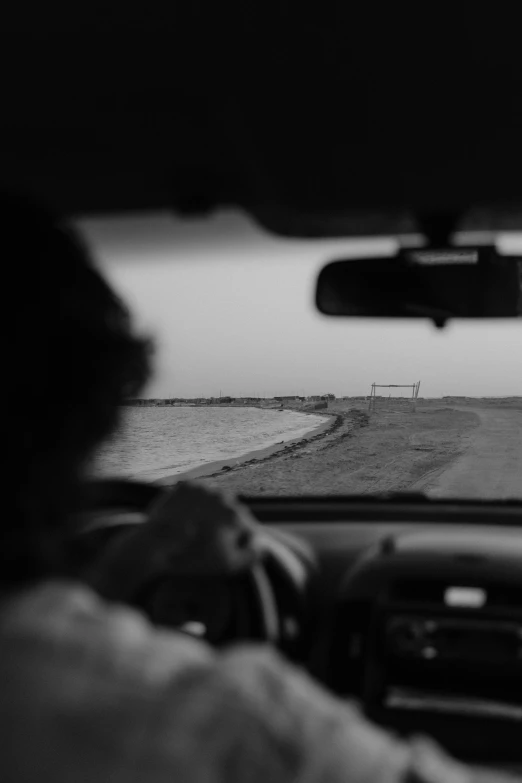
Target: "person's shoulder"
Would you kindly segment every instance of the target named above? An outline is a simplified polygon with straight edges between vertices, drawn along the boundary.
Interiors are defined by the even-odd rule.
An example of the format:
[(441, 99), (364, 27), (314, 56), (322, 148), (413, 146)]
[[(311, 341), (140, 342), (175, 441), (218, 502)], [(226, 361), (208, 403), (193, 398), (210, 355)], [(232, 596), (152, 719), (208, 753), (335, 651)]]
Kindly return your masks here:
[(186, 665), (207, 664), (213, 659), (210, 650), (196, 640), (181, 634), (163, 633), (153, 628), (147, 620), (131, 608), (106, 603), (87, 587), (73, 583), (50, 582), (19, 594), (16, 598), (4, 602), (0, 613), (0, 638), (4, 650), (12, 649), (25, 650), (36, 659), (38, 665), (72, 666), (79, 675), (83, 669), (86, 676), (108, 675), (119, 680), (131, 680), (137, 684), (142, 681), (151, 685), (155, 682), (161, 683)]
[[(154, 751), (155, 737), (149, 733), (149, 726), (166, 721), (161, 714), (170, 710), (163, 697), (178, 679), (187, 673), (212, 668), (213, 654), (204, 644), (179, 634), (159, 632), (132, 609), (108, 605), (87, 589), (71, 584), (46, 584), (3, 600), (0, 604), (0, 731), (8, 751), (0, 764), (0, 779), (12, 779), (6, 770), (25, 770), (24, 780), (51, 779), (58, 781), (77, 779), (78, 759), (82, 759), (82, 780), (133, 777), (136, 764), (144, 769), (143, 779), (158, 780), (150, 772), (161, 760)], [(173, 728), (180, 737), (183, 733), (182, 725)]]

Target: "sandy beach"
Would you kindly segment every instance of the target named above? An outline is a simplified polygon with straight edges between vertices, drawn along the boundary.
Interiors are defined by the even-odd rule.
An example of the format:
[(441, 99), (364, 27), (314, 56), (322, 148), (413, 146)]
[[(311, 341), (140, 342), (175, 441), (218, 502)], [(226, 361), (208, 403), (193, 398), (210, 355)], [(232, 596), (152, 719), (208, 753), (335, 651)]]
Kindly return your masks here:
[(381, 413), (369, 416), (365, 404), (356, 409), (349, 401), (331, 404), (329, 410), (341, 416), (341, 426), (319, 441), (305, 444), (290, 453), (281, 453), (264, 463), (241, 467), (222, 476), (213, 476), (207, 480), (217, 486), (242, 494), (298, 495), (303, 494), (361, 494), (411, 490), (433, 471), (456, 460), (467, 447), (467, 439), (480, 421), (474, 412), (442, 407), (418, 408), (417, 413)]
[(182, 478), (200, 478), (211, 485), (243, 495), (269, 495), (376, 494), (392, 492), (424, 492), (432, 497), (497, 499), (522, 496), (522, 398), (487, 399), (469, 398), (449, 398), (442, 400), (419, 400), (416, 412), (380, 412), (370, 415), (365, 402), (347, 400), (330, 403), (328, 410), (331, 420), (305, 438), (248, 455), (232, 464), (214, 463), (164, 483), (174, 483)]
[(308, 443), (314, 443), (332, 433), (339, 427), (341, 420), (337, 414), (320, 411), (309, 411), (315, 420), (320, 416), (323, 420), (320, 424), (310, 430), (304, 437), (286, 440), (268, 447), (251, 451), (237, 457), (217, 461), (209, 462), (185, 472), (171, 475), (152, 482), (166, 486), (172, 486), (182, 480), (193, 480), (203, 478), (211, 478), (232, 471), (255, 464), (256, 465), (263, 464), (278, 455), (292, 453)]

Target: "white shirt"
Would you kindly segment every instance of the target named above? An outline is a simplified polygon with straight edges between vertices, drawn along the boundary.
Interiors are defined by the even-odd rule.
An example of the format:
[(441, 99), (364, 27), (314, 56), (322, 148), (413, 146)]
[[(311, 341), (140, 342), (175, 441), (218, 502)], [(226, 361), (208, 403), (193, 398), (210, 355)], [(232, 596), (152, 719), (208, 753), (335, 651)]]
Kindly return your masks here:
[[(406, 780), (415, 754), (409, 746), (368, 723), (356, 708), (330, 695), (307, 676), (264, 647), (243, 646), (218, 654), (194, 638), (155, 629), (135, 611), (105, 603), (93, 593), (77, 584), (48, 583), (5, 601), (0, 612), (0, 782), (5, 783), (168, 783), (370, 783)], [(431, 747), (423, 780), (468, 783), (472, 773)]]

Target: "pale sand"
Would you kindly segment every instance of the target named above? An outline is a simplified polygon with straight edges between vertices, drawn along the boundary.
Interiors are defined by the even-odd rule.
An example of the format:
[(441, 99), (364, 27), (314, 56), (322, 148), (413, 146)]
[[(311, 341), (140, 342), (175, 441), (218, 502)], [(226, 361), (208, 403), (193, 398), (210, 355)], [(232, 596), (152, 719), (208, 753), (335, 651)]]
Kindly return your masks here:
[(417, 488), (423, 477), (444, 466), (448, 466), (461, 455), (467, 446), (466, 436), (480, 422), (475, 412), (458, 410), (439, 405), (419, 407), (417, 413), (380, 413), (369, 417), (366, 403), (343, 402), (331, 403), (329, 410), (341, 416), (341, 425), (319, 441), (296, 447), (292, 453), (275, 454), (267, 461), (248, 465), (205, 479), (209, 484), (243, 495), (353, 495), (410, 491)]
[[(417, 412), (379, 413), (369, 416), (366, 403), (357, 401), (337, 401), (329, 405), (328, 413), (335, 417), (317, 433), (300, 440), (246, 455), (239, 462), (215, 463), (159, 483), (174, 483), (182, 478), (200, 478), (208, 484), (243, 496), (302, 495), (356, 495), (422, 491), (433, 497), (496, 499), (522, 496), (522, 398), (495, 400), (469, 398), (456, 400), (419, 400)], [(232, 465), (232, 470), (220, 471), (225, 464)]]
[(502, 406), (497, 409), (488, 407), (477, 407), (473, 409), (480, 420), (479, 425), (467, 436), (467, 447), (459, 458), (449, 466), (432, 474), (425, 483), (424, 490), (434, 497), (441, 498), (445, 497), (454, 498), (459, 497), (489, 499), (505, 499), (522, 497), (522, 411)]

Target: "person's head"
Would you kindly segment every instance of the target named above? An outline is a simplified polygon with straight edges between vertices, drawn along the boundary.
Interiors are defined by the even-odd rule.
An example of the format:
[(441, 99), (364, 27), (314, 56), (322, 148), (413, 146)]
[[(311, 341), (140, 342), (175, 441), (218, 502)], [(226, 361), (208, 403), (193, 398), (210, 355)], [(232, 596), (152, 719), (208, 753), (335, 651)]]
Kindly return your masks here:
[(126, 397), (134, 395), (146, 380), (149, 371), (150, 343), (133, 335), (127, 310), (89, 260), (89, 254), (75, 232), (48, 213), (21, 199), (0, 195), (0, 238), (2, 253), (3, 296), (1, 326), (3, 365), (0, 412), (4, 463), (0, 544), (0, 583), (39, 578), (60, 569), (68, 515), (75, 502), (84, 467), (100, 442), (113, 431), (118, 421), (118, 408)]

